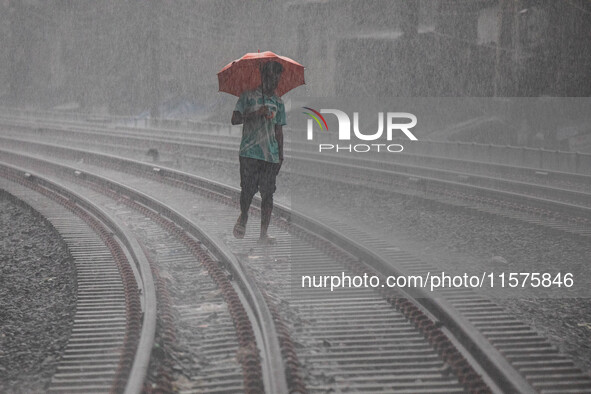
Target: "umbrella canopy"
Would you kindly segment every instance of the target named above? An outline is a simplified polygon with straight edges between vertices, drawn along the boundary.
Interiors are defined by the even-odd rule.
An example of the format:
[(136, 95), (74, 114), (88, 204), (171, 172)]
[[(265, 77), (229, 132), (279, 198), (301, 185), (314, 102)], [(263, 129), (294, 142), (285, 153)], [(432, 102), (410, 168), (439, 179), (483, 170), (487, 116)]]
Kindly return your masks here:
[(242, 92), (256, 89), (261, 83), (260, 69), (263, 64), (270, 61), (275, 61), (283, 65), (283, 71), (276, 92), (279, 97), (296, 87), (304, 84), (304, 67), (295, 61), (287, 57), (278, 55), (269, 51), (260, 53), (247, 53), (242, 57), (228, 64), (217, 73), (219, 85), (219, 91), (229, 93), (236, 96), (240, 96)]

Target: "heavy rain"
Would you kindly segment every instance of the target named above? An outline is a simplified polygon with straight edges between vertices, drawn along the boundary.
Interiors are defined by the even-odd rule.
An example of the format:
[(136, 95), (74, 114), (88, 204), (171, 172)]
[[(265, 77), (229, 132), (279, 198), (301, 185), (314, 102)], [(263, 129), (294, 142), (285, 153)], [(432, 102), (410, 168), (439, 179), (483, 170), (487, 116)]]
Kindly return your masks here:
[(591, 0), (0, 0), (0, 383), (0, 392), (249, 392), (560, 392), (591, 392), (591, 273), (589, 266), (591, 224)]

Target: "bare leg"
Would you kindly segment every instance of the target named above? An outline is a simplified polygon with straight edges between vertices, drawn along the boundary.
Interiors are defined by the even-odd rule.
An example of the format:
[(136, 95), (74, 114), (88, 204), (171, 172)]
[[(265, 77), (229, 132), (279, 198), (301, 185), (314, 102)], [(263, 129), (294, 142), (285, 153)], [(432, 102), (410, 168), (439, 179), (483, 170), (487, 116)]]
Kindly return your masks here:
[(253, 176), (252, 169), (253, 161), (240, 157), (240, 172), (241, 182), (240, 205), (240, 215), (234, 227), (233, 233), (235, 237), (240, 239), (244, 237), (246, 229), (246, 225), (248, 220), (248, 213), (252, 200), (258, 189), (256, 176)]
[(273, 194), (262, 195), (261, 210), (261, 218), (260, 241), (270, 244), (274, 243), (275, 239), (267, 235), (268, 228), (271, 220), (273, 207)]
[(241, 213), (240, 216), (240, 220), (241, 224), (245, 226), (248, 220), (248, 214), (251, 203), (254, 195), (257, 191), (255, 189), (253, 194), (251, 190), (245, 190), (244, 187), (241, 192), (240, 199), (240, 209)]
[(274, 163), (265, 163), (263, 169), (260, 180), (261, 204), (261, 218), (260, 243), (271, 244), (275, 242), (274, 238), (268, 236), (267, 231), (271, 220), (273, 207), (273, 195), (276, 189), (275, 183), (276, 171)]
[(263, 238), (267, 236), (267, 232), (270, 222), (272, 214), (272, 207), (271, 205), (271, 209), (262, 209), (261, 212), (261, 223), (260, 238)]

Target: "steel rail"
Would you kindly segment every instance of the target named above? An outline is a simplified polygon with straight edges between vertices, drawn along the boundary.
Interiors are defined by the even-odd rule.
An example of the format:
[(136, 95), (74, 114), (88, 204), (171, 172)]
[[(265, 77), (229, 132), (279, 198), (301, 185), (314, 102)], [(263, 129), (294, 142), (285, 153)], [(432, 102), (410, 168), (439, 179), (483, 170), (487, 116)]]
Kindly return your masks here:
[(135, 351), (132, 364), (122, 392), (126, 394), (133, 394), (142, 392), (154, 339), (156, 327), (156, 303), (155, 288), (149, 264), (135, 237), (131, 235), (129, 231), (120, 226), (102, 209), (83, 197), (72, 191), (66, 189), (62, 186), (21, 168), (10, 166), (5, 163), (0, 163), (0, 167), (5, 171), (17, 177), (23, 177), (28, 174), (26, 179), (56, 194), (64, 197), (95, 217), (112, 232), (125, 247), (136, 265), (134, 272), (143, 300), (143, 313), (140, 332)]
[[(423, 306), (434, 316), (445, 324), (465, 348), (469, 350), (474, 358), (479, 360), (480, 364), (493, 378), (504, 392), (536, 392), (531, 386), (511, 365), (496, 348), (492, 346), (480, 332), (448, 303), (438, 299), (429, 299), (428, 294), (420, 290), (402, 292)], [(317, 221), (277, 204), (274, 210), (276, 215), (286, 221), (295, 232), (298, 227), (308, 232), (312, 232), (322, 239), (331, 239), (344, 251), (358, 257), (365, 263), (377, 271), (385, 275), (403, 275), (407, 273), (390, 265), (387, 259), (353, 240)], [(206, 188), (223, 195), (231, 195), (236, 199), (239, 195), (239, 190), (228, 186), (174, 170), (159, 167), (158, 176), (168, 178)], [(131, 163), (127, 161), (128, 166), (153, 174), (154, 167), (139, 162)], [(77, 170), (71, 167), (64, 171), (68, 174), (72, 174)], [(85, 173), (87, 177), (96, 178), (92, 174)], [(106, 182), (98, 177), (99, 182)], [(170, 209), (166, 208), (165, 213)], [(67, 168), (61, 165), (59, 167)]]
[[(458, 352), (447, 337), (420, 309), (400, 298), (392, 299), (391, 303), (397, 302), (396, 308), (400, 309), (402, 313), (412, 319), (422, 317), (419, 332), (425, 332), (431, 340), (433, 345), (445, 358), (454, 357), (448, 361), (456, 367), (460, 377), (467, 380), (461, 382), (473, 387), (484, 389), (478, 375), (472, 372), (472, 368)], [(136, 192), (126, 187), (85, 171), (81, 171), (71, 167), (52, 163), (46, 160), (29, 158), (28, 163), (37, 163), (45, 168), (51, 168), (61, 174), (74, 178), (81, 178), (85, 180), (92, 180), (105, 188), (116, 189), (120, 192), (125, 191), (124, 195), (132, 195), (133, 199), (145, 204), (154, 204), (154, 200), (140, 192)], [(220, 184), (213, 185), (206, 181), (200, 185), (205, 186), (209, 189), (213, 189), (214, 193), (221, 192), (226, 196), (230, 196), (229, 201), (240, 192), (236, 189), (228, 188)], [(188, 221), (168, 207), (158, 206), (158, 212), (164, 216), (174, 216), (176, 221), (184, 227), (183, 222)], [(290, 391), (299, 392), (304, 392), (304, 390), (290, 388)], [(324, 242), (320, 242), (321, 247), (331, 247)], [(178, 178), (174, 180), (181, 182), (180, 186), (185, 183)], [(158, 177), (167, 176), (158, 172)]]
[[(159, 128), (147, 129), (131, 127), (117, 126), (115, 130), (112, 126), (107, 128), (85, 122), (67, 122), (70, 126), (64, 127), (64, 121), (56, 121), (51, 125), (45, 122), (41, 125), (37, 122), (24, 122), (19, 118), (9, 118), (3, 122), (39, 132), (43, 130), (48, 131), (68, 133), (73, 138), (77, 134), (95, 137), (102, 135), (107, 138), (129, 138), (133, 141), (149, 141), (153, 143), (188, 145), (194, 147), (202, 145), (211, 148), (234, 148), (240, 136), (226, 135), (226, 139), (236, 140), (231, 142), (219, 142), (219, 134), (197, 134), (193, 132)], [(393, 166), (392, 169), (415, 171), (441, 169), (445, 168), (452, 172), (455, 168), (465, 172), (467, 168), (477, 171), (469, 172), (469, 175), (487, 177), (487, 175), (478, 173), (509, 174), (513, 176), (517, 174), (522, 177), (531, 177), (546, 181), (560, 180), (562, 182), (580, 183), (591, 187), (591, 176), (584, 174), (552, 170), (542, 167), (523, 167), (504, 164), (420, 154), (401, 152), (395, 155), (385, 156), (380, 156), (379, 164)], [(334, 160), (355, 165), (360, 164), (366, 166), (378, 158), (377, 154), (369, 154), (363, 158), (355, 157), (340, 156), (329, 152), (328, 155)], [(292, 157), (308, 156), (313, 158), (319, 154), (310, 152), (309, 143), (292, 141), (289, 148)], [(172, 133), (181, 134), (180, 138), (171, 136)], [(126, 131), (126, 136), (121, 136), (121, 131)], [(424, 165), (429, 162), (429, 166)]]
[[(21, 121), (24, 115), (27, 119), (34, 117), (48, 123), (54, 120), (63, 123), (69, 123), (77, 126), (106, 124), (111, 127), (117, 127), (122, 130), (153, 130), (158, 133), (174, 131), (180, 133), (190, 130), (200, 129), (217, 130), (219, 135), (220, 130), (232, 130), (226, 123), (176, 119), (143, 119), (144, 128), (138, 128), (138, 119), (129, 117), (97, 116), (89, 114), (80, 114), (54, 111), (24, 110), (17, 108), (4, 108), (0, 109), (5, 117)], [(440, 146), (444, 153), (458, 152), (460, 147), (464, 146), (477, 147), (481, 153), (485, 151), (490, 156), (492, 150), (504, 149), (510, 153), (510, 157), (515, 160), (518, 152), (520, 161), (525, 161), (526, 151), (530, 157), (533, 153), (538, 156), (539, 168), (531, 168), (535, 170), (547, 171), (554, 174), (577, 175), (585, 176), (585, 169), (581, 165), (588, 167), (591, 162), (591, 155), (587, 153), (571, 152), (519, 146), (472, 143), (457, 141), (446, 141), (425, 139), (430, 148)], [(555, 161), (572, 167), (573, 155), (575, 161), (574, 165), (576, 172), (563, 173), (559, 170), (554, 170), (543, 165), (543, 157), (550, 157)], [(420, 152), (410, 152), (409, 157), (435, 158), (435, 160), (448, 159), (452, 162), (457, 158), (424, 154)], [(506, 164), (490, 160), (486, 163), (474, 162), (497, 167), (499, 169), (507, 168)], [(407, 142), (407, 140), (393, 139), (392, 143)], [(125, 126), (130, 120), (134, 120), (134, 126)], [(305, 133), (304, 129), (291, 129), (295, 132)], [(460, 162), (473, 162), (465, 158), (456, 161)], [(528, 167), (517, 167), (527, 171)], [(532, 161), (531, 156), (528, 161)], [(584, 162), (580, 163), (582, 158)]]
[[(574, 218), (591, 219), (591, 207), (572, 204), (510, 191), (504, 191), (481, 186), (471, 185), (464, 182), (443, 180), (424, 176), (417, 176), (379, 169), (348, 165), (341, 165), (325, 161), (315, 160), (315, 166), (322, 164), (326, 170), (325, 173), (339, 174), (346, 173), (349, 179), (358, 178), (365, 182), (372, 180), (373, 184), (387, 191), (391, 189), (385, 187), (393, 183), (404, 184), (412, 183), (419, 184), (424, 191), (430, 190), (435, 192), (452, 189), (467, 196), (472, 195), (482, 198), (490, 198), (517, 204), (527, 205), (541, 214), (551, 215), (552, 212), (557, 212)], [(6, 145), (11, 144), (18, 147), (36, 147), (54, 154), (68, 155), (80, 158), (100, 160), (105, 154), (97, 152), (82, 151), (78, 149), (67, 148), (53, 144), (47, 144), (23, 140), (0, 138), (0, 141), (4, 141)], [(113, 160), (123, 160), (116, 156), (112, 156)], [(591, 195), (585, 194), (586, 199), (591, 200)]]
[[(444, 316), (439, 318), (450, 326), (454, 326), (453, 325), (454, 318)], [(286, 219), (291, 221), (292, 224), (298, 224), (297, 218), (294, 223), (294, 217), (290, 211), (286, 216)], [(156, 167), (160, 175), (165, 175), (168, 170), (162, 167)], [(502, 375), (500, 376), (496, 376), (494, 377), (504, 384), (508, 384), (505, 380)], [(190, 177), (185, 179), (183, 175), (176, 174), (180, 177), (179, 179), (183, 178), (183, 182), (193, 182), (195, 181), (190, 181)], [(375, 256), (367, 255), (366, 258), (370, 260), (373, 258), (377, 258)], [(491, 368), (494, 372), (495, 368), (494, 365), (490, 365), (486, 368)], [(426, 179), (427, 181), (435, 183), (437, 180)], [(464, 326), (464, 324), (470, 325), (470, 322), (466, 321), (461, 325)], [(149, 165), (146, 167), (153, 167), (150, 169), (154, 170), (155, 167), (153, 165)], [(524, 390), (528, 388), (527, 386), (519, 387)], [(467, 338), (468, 341), (473, 340), (475, 338)], [(223, 188), (218, 190), (221, 193), (223, 193)], [(376, 256), (385, 261), (384, 257)], [(348, 243), (349, 245), (349, 241), (345, 241), (345, 247)], [(505, 360), (502, 356), (501, 361)], [(506, 388), (510, 389), (511, 385)], [(453, 313), (453, 307), (451, 307), (452, 311)], [(373, 252), (370, 249), (369, 252)], [(487, 195), (489, 195), (487, 190)], [(528, 382), (524, 383), (527, 384)]]
[[(137, 162), (133, 163), (127, 160), (123, 160), (118, 164), (124, 166), (129, 170), (135, 167), (137, 171), (141, 171), (146, 174), (154, 174), (154, 170), (157, 169), (159, 177), (168, 176), (185, 183), (206, 187), (213, 187), (214, 191), (221, 194), (226, 193), (225, 190), (229, 190), (233, 189), (234, 193), (238, 193), (237, 189), (229, 188), (223, 185), (209, 182), (200, 178), (187, 174), (164, 168)], [(295, 217), (293, 212), (287, 211), (284, 213), (286, 221), (297, 224), (297, 218), (294, 222)], [(441, 321), (448, 321), (451, 326), (453, 326), (453, 318), (442, 315)], [(107, 159), (102, 159), (104, 165), (105, 160), (113, 164), (114, 158), (110, 157)], [(505, 379), (497, 376), (497, 379), (505, 384)], [(505, 361), (504, 357), (500, 356), (497, 361)], [(453, 307), (449, 315), (454, 315)], [(371, 255), (367, 255), (366, 258), (371, 259)], [(467, 327), (471, 324), (467, 321), (466, 326)], [(493, 371), (495, 370), (494, 365), (491, 367)], [(94, 158), (99, 162), (101, 161), (97, 158)], [(512, 379), (506, 378), (509, 382)], [(345, 246), (349, 243), (347, 240)], [(464, 326), (462, 323), (460, 329)], [(282, 209), (279, 207), (278, 211)], [(492, 357), (496, 359), (498, 357)]]
[[(182, 215), (164, 204), (140, 192), (119, 183), (108, 180), (103, 177), (86, 172), (79, 171), (75, 168), (61, 165), (53, 165), (48, 162), (43, 162), (47, 166), (53, 167), (62, 174), (74, 179), (81, 177), (102, 187), (117, 191), (128, 196), (138, 203), (150, 208), (171, 220), (203, 243), (212, 254), (216, 256), (233, 275), (242, 291), (243, 296), (253, 313), (256, 322), (255, 326), (260, 333), (257, 337), (259, 342), (259, 347), (263, 353), (263, 374), (264, 382), (267, 392), (274, 393), (288, 392), (288, 386), (285, 375), (285, 367), (281, 353), (281, 348), (277, 337), (273, 315), (268, 307), (264, 296), (250, 277), (246, 274), (245, 269), (239, 261), (222, 242), (211, 235)], [(147, 367), (149, 361), (142, 357), (141, 365)], [(139, 376), (139, 367), (134, 370), (134, 378)], [(53, 184), (36, 176), (39, 182)], [(128, 383), (133, 387), (137, 387), (137, 381)], [(148, 346), (144, 351), (150, 353), (152, 346)], [(20, 170), (20, 174), (25, 174), (26, 170)], [(145, 377), (145, 370), (142, 375)]]

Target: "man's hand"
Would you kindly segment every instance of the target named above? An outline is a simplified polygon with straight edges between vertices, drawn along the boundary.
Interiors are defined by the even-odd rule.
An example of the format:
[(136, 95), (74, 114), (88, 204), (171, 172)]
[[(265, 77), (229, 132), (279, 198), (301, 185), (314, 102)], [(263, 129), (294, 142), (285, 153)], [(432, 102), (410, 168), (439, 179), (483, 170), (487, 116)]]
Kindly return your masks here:
[(271, 112), (267, 106), (263, 105), (255, 112), (257, 114), (255, 115), (261, 116), (268, 117), (270, 113)]
[(272, 110), (272, 109), (265, 105), (261, 107), (260, 107), (256, 113), (261, 116), (263, 116), (268, 119), (272, 119), (275, 117), (276, 113), (276, 112)]
[(275, 172), (277, 173), (275, 173), (277, 176), (282, 166), (282, 164), (284, 160), (283, 158), (280, 158), (278, 163), (275, 163)]
[(278, 145), (279, 162), (277, 165), (276, 171), (276, 175), (278, 174), (281, 168), (284, 159), (283, 144), (283, 136), (282, 125), (276, 124), (275, 127), (275, 137), (277, 141)]

